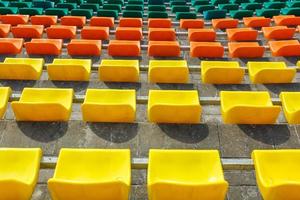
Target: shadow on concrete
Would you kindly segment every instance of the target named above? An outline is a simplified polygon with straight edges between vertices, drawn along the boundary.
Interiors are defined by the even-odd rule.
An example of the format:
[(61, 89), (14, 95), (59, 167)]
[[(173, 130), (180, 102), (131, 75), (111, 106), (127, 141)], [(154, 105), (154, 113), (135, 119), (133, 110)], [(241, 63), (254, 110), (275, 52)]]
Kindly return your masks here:
[(37, 141), (46, 143), (49, 142), (54, 141), (64, 136), (68, 129), (68, 123), (66, 122), (17, 122), (18, 128), (27, 136), (32, 139)]
[(137, 82), (138, 83), (129, 83), (125, 82), (127, 83), (113, 82), (104, 82), (104, 83), (108, 88), (113, 89), (135, 89), (137, 92), (141, 87), (141, 83)]
[(61, 88), (73, 88), (74, 90), (74, 92), (78, 92), (85, 91), (87, 88), (89, 84), (89, 82), (79, 81), (81, 82), (75, 81), (52, 81), (52, 82), (56, 87)]
[(160, 89), (171, 90), (192, 90), (197, 89), (197, 85), (191, 84), (175, 84), (161, 83), (157, 83), (157, 85)]
[(158, 124), (158, 127), (167, 135), (171, 138), (184, 143), (188, 143), (190, 144), (197, 143), (203, 140), (207, 137), (209, 133), (209, 129), (207, 124)]
[(251, 90), (251, 88), (249, 84), (213, 84), (213, 85), (217, 90), (218, 91), (247, 91)]
[(1, 80), (0, 83), (1, 86), (8, 87), (12, 87), (10, 88), (14, 91), (20, 91), (20, 92), (26, 87), (33, 87), (36, 83), (35, 79), (34, 81), (28, 81), (12, 80)]
[(300, 89), (300, 84), (298, 83), (288, 83), (284, 84), (280, 83), (282, 84), (264, 84), (265, 88), (269, 90), (271, 92), (278, 95), (281, 93), (279, 92), (286, 91), (299, 91)]
[(105, 140), (110, 142), (117, 143), (122, 143), (127, 142), (136, 137), (138, 132), (138, 124), (136, 123), (87, 123), (90, 128), (96, 135)]

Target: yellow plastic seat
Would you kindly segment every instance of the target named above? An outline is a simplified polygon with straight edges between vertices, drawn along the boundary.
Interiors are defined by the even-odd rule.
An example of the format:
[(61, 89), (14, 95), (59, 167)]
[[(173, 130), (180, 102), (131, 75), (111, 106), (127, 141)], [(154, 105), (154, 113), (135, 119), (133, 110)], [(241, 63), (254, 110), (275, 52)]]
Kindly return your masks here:
[(41, 88), (24, 88), (21, 97), (19, 101), (13, 101), (11, 104), (14, 113), (17, 121), (66, 121), (69, 119), (71, 112), (73, 93), (73, 89), (63, 89)]
[(218, 151), (216, 150), (155, 150), (151, 149), (149, 153), (148, 180), (148, 190), (149, 200), (195, 200), (224, 200), (228, 188), (228, 184), (224, 179), (222, 167)]
[(156, 83), (187, 83), (189, 79), (189, 72), (187, 64), (188, 63), (184, 60), (150, 60), (149, 65), (148, 78), (149, 82)]
[(289, 124), (300, 124), (300, 103), (299, 105), (300, 99), (300, 92), (281, 92), (280, 94), (280, 98), (282, 102), (282, 107), (286, 118)]
[(136, 106), (136, 94), (135, 90), (127, 90), (121, 89), (123, 90), (111, 89), (87, 89), (87, 90), (84, 102), (82, 105), (82, 113), (84, 121), (93, 122), (134, 122), (135, 118)]
[(201, 61), (201, 73), (202, 81), (203, 83), (216, 84), (239, 84), (242, 82), (244, 74), (244, 69), (240, 68), (240, 66), (238, 62), (234, 61)]
[(257, 183), (264, 200), (299, 200), (300, 182), (300, 175), (299, 171), (300, 167), (300, 150), (254, 150), (252, 153), (252, 158), (254, 162)]
[(294, 68), (288, 68), (285, 63), (286, 62), (248, 62), (247, 64), (249, 72), (251, 82), (254, 83), (291, 83), (296, 73), (296, 69)]
[(5, 62), (0, 63), (0, 79), (9, 80), (37, 80), (40, 78), (42, 71), (44, 63), (44, 59), (30, 58), (7, 58), (3, 61)]
[(194, 90), (149, 90), (148, 109), (148, 118), (150, 122), (161, 123), (200, 123), (201, 113), (202, 110), (199, 101), (198, 91)]
[(118, 60), (106, 59), (102, 59), (99, 69), (99, 78), (101, 81), (114, 82), (138, 82), (139, 80), (139, 61), (137, 60)]
[(131, 171), (130, 150), (124, 149), (61, 149), (53, 178), (48, 180), (48, 186), (53, 200), (97, 200), (101, 199), (106, 200), (128, 200), (131, 181)]
[(2, 119), (6, 111), (9, 98), (12, 92), (10, 87), (0, 87), (0, 119)]
[(42, 156), (42, 150), (38, 148), (0, 148), (0, 200), (27, 200), (31, 199), (32, 194), (37, 183), (40, 165), (40, 161)]
[(47, 66), (48, 76), (49, 74), (49, 79), (57, 81), (89, 81), (89, 79), (91, 71), (91, 67), (92, 61), (89, 59), (54, 59), (52, 63)]
[(270, 96), (268, 92), (261, 91), (257, 92), (249, 91), (220, 91), (221, 103), (221, 110), (222, 116), (224, 123), (235, 124), (271, 124), (275, 123), (281, 109), (280, 106), (273, 106)]

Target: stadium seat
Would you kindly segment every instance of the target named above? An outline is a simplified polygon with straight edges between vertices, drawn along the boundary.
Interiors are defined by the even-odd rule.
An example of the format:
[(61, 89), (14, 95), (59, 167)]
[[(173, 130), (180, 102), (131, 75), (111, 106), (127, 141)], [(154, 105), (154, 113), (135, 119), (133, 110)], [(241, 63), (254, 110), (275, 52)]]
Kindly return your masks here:
[[(10, 5), (8, 6), (10, 7), (14, 7), (23, 8), (27, 8), (32, 7), (32, 2), (24, 2), (12, 1), (7, 5), (6, 6)], [(5, 8), (5, 5), (4, 6)]]
[(20, 24), (27, 24), (29, 20), (29, 16), (27, 15), (2, 15), (1, 18), (2, 23), (5, 24), (9, 24), (13, 26)]
[(243, 80), (244, 75), (245, 73), (244, 69), (240, 68), (240, 66), (238, 62), (234, 61), (201, 61), (201, 78), (203, 83), (212, 84), (240, 84)]
[(175, 6), (171, 6), (171, 11), (172, 13), (183, 12), (190, 12), (190, 7), (186, 5), (173, 5)]
[(227, 3), (225, 4), (219, 4), (218, 6), (220, 10), (228, 10), (226, 11), (234, 10), (238, 10), (240, 5), (238, 4), (231, 3)]
[(149, 5), (148, 3), (148, 11), (159, 11), (166, 12), (166, 6), (164, 5)]
[(124, 10), (122, 14), (123, 17), (130, 18), (143, 18), (143, 12), (141, 11), (125, 10)]
[(256, 9), (260, 9), (264, 6), (263, 5), (262, 3), (258, 3), (254, 2), (255, 3), (241, 3), (241, 9), (246, 10), (251, 10), (255, 11)]
[[(138, 41), (119, 40), (118, 40), (111, 40), (109, 41), (108, 50), (108, 55), (113, 56), (122, 56), (129, 57), (140, 56), (141, 49), (140, 46), (140, 42)], [(126, 51), (123, 50), (126, 49)]]
[(220, 10), (214, 9), (216, 10), (208, 10), (203, 12), (203, 16), (205, 20), (210, 20), (215, 19), (226, 18), (226, 10)]
[(273, 106), (269, 93), (264, 91), (220, 91), (221, 103), (221, 110), (222, 116), (224, 123), (229, 124), (274, 124), (281, 110), (280, 106)]
[(175, 20), (179, 20), (180, 21), (182, 19), (197, 19), (197, 14), (194, 12), (177, 12), (175, 15)]
[(140, 28), (144, 25), (143, 24), (142, 18), (129, 18), (121, 17), (119, 21), (119, 27), (136, 27)]
[(97, 16), (100, 17), (113, 17), (114, 19), (118, 19), (118, 12), (117, 10), (103, 9), (99, 9), (97, 13)]
[(89, 79), (91, 71), (91, 64), (92, 64), (90, 59), (54, 59), (52, 63), (47, 65), (47, 69), (48, 75), (50, 80), (59, 81), (89, 81)]
[(269, 41), (270, 50), (271, 50), (273, 56), (300, 56), (300, 44), (298, 40), (282, 40), (278, 41)]
[(141, 4), (128, 4), (125, 6), (125, 10), (128, 11), (144, 11), (144, 7), (143, 3)]
[(32, 54), (41, 55), (59, 55), (61, 54), (62, 46), (62, 40), (60, 39), (33, 39), (29, 42), (26, 42), (25, 45), (26, 50), (27, 54), (32, 55)]
[(300, 124), (300, 105), (299, 107), (300, 93), (298, 92), (281, 92), (280, 94), (280, 98), (282, 103), (282, 107), (286, 118), (288, 123), (291, 124)]
[(76, 37), (76, 26), (72, 26), (56, 25), (51, 25), (50, 27), (46, 29), (47, 37), (50, 39), (72, 39)]
[(175, 29), (173, 28), (149, 28), (148, 31), (148, 40), (155, 41), (174, 41), (176, 40), (176, 36)]
[(11, 199), (26, 200), (31, 199), (33, 192), (38, 180), (39, 169), (42, 156), (42, 150), (38, 148), (0, 148), (0, 162), (2, 163), (0, 166), (0, 187), (1, 199)]
[(73, 93), (73, 89), (60, 89), (54, 88), (56, 89), (44, 88), (24, 88), (21, 97), (18, 101), (13, 101), (11, 104), (14, 113), (17, 121), (68, 121), (70, 116), (71, 112)]
[(262, 30), (263, 33), (265, 38), (269, 40), (273, 40), (271, 39), (278, 40), (285, 40), (292, 39), (294, 36), (296, 29), (294, 28), (289, 28), (285, 26), (274, 26), (270, 27), (263, 27)]
[(44, 26), (42, 25), (26, 25), (20, 24), (16, 26), (14, 26), (10, 29), (13, 35), (13, 37), (18, 38), (41, 38), (44, 30)]
[(11, 25), (9, 24), (0, 24), (0, 38), (6, 38), (9, 34), (11, 29)]
[(254, 162), (256, 177), (257, 184), (260, 191), (262, 195), (265, 200), (280, 200), (284, 199), (288, 200), (297, 199), (299, 196), (300, 182), (300, 178), (298, 174), (299, 169), (300, 165), (300, 151), (297, 149), (288, 149), (284, 150), (254, 150), (252, 153), (252, 158)]
[(61, 17), (61, 25), (70, 26), (83, 27), (86, 23), (86, 17), (84, 16), (63, 16), (65, 17)]
[(161, 57), (179, 57), (180, 55), (180, 47), (179, 42), (175, 41), (149, 41), (148, 46), (148, 56)]
[(199, 102), (198, 90), (149, 90), (148, 108), (148, 121), (156, 123), (178, 123), (191, 124), (200, 123), (202, 109)]
[(111, 28), (114, 27), (114, 18), (112, 17), (95, 17), (95, 16), (91, 18), (90, 21), (90, 26), (102, 26)]
[(53, 15), (58, 17), (59, 18), (60, 18), (69, 14), (69, 12), (67, 8), (49, 8), (45, 10), (45, 15)]
[(106, 3), (103, 5), (103, 9), (108, 10), (116, 10), (118, 13), (122, 11), (122, 5), (114, 3), (112, 4)]
[(204, 21), (201, 19), (180, 19), (180, 28), (183, 29), (188, 29), (192, 28), (194, 29), (199, 28), (203, 28), (204, 26)]
[(229, 11), (230, 16), (235, 19), (243, 19), (245, 17), (252, 17), (253, 15), (253, 11), (251, 10), (231, 10), (233, 11)]
[(238, 27), (238, 23), (239, 23), (238, 19), (226, 18), (222, 19), (212, 19), (212, 25), (214, 29), (223, 29), (232, 28), (236, 28)]
[(234, 28), (232, 29), (226, 29), (227, 36), (229, 41), (254, 41), (256, 40), (258, 35), (258, 31), (251, 28)]
[(300, 4), (298, 0), (295, 1), (287, 2), (286, 1), (286, 6), (289, 7), (300, 7)]
[(148, 21), (148, 27), (151, 28), (171, 28), (172, 26), (172, 22), (170, 18), (149, 18)]
[[(1, 97), (0, 106), (0, 119), (3, 119), (5, 113), (7, 108), (7, 103), (8, 105), (9, 98), (12, 92), (10, 87), (0, 87), (0, 99)], [(1, 194), (1, 190), (0, 188), (0, 192)]]
[(208, 5), (198, 5), (194, 7), (196, 12), (199, 13), (203, 14), (205, 12), (203, 11), (214, 10), (215, 8), (215, 6), (210, 4)]
[(121, 90), (113, 89), (87, 89), (87, 90), (84, 102), (81, 107), (82, 110), (83, 120), (89, 122), (118, 122), (131, 123), (135, 121), (136, 105), (136, 94), (135, 90), (131, 90), (119, 89)]
[(56, 16), (39, 15), (37, 16), (31, 16), (30, 20), (33, 25), (44, 25), (46, 27), (53, 25), (55, 25), (57, 22), (58, 17)]
[(248, 70), (251, 82), (256, 84), (257, 83), (291, 83), (296, 74), (296, 69), (294, 68), (288, 68), (285, 63), (286, 62), (247, 62)]
[(61, 149), (53, 178), (48, 180), (48, 185), (52, 198), (61, 200), (80, 199), (96, 199), (100, 197), (107, 200), (126, 200), (129, 198), (129, 194), (131, 181), (131, 169), (130, 150), (124, 149), (65, 149)]
[(150, 60), (149, 62), (148, 77), (149, 82), (154, 83), (187, 83), (189, 79), (189, 70), (187, 65), (187, 61), (183, 60)]
[(258, 42), (229, 42), (228, 44), (229, 56), (233, 58), (256, 58), (263, 57), (264, 51), (265, 50), (263, 46), (260, 46)]
[(283, 15), (291, 15), (300, 16), (300, 8), (296, 8), (298, 7), (294, 8), (285, 8), (281, 9), (280, 13)]
[(142, 28), (136, 27), (116, 27), (115, 32), (115, 36), (116, 40), (133, 40), (137, 41), (142, 40), (143, 37)]
[(84, 26), (81, 30), (81, 38), (84, 39), (101, 40), (108, 40), (109, 38), (109, 27), (93, 26)]
[(169, 17), (167, 12), (165, 11), (148, 11), (148, 19), (153, 18), (168, 18)]
[(33, 1), (32, 2), (32, 7), (39, 8), (47, 9), (48, 8), (53, 8), (54, 6), (54, 2), (48, 1), (39, 0), (35, 0)]
[(80, 5), (80, 9), (90, 9), (94, 11), (92, 12), (96, 12), (100, 7), (99, 4), (88, 3), (84, 3)]
[(57, 8), (61, 8), (66, 9), (69, 11), (73, 10), (73, 9), (77, 8), (77, 4), (75, 3), (57, 3), (56, 6)]
[(37, 80), (40, 78), (42, 71), (44, 63), (44, 59), (34, 58), (5, 58), (4, 62), (0, 63), (0, 79), (7, 80)]
[(99, 78), (101, 81), (114, 82), (138, 82), (139, 78), (139, 61), (137, 60), (127, 60), (107, 59), (102, 59), (99, 68)]
[(211, 42), (215, 41), (216, 37), (216, 31), (215, 33), (214, 29), (188, 29), (188, 37), (189, 41), (198, 42)]
[(101, 54), (101, 44), (102, 44), (101, 40), (92, 40), (76, 39), (72, 39), (70, 43), (67, 46), (67, 50), (69, 55), (74, 56), (100, 56)]
[(286, 2), (264, 2), (264, 8), (271, 9), (280, 9), (285, 7), (286, 6)]
[(190, 42), (190, 56), (192, 57), (196, 57), (215, 58), (219, 58), (223, 57), (224, 53), (224, 48), (220, 42)]
[(228, 188), (228, 184), (224, 179), (222, 167), (219, 152), (216, 150), (158, 150), (150, 149), (149, 154), (148, 179), (148, 192), (149, 200), (167, 199), (178, 200), (186, 199), (193, 200), (203, 199), (208, 200), (221, 200), (225, 199), (226, 193)]
[(256, 16), (260, 17), (264, 17), (271, 18), (274, 16), (280, 15), (280, 9), (268, 9), (262, 8), (264, 9), (257, 9), (256, 12)]
[(276, 25), (283, 26), (295, 26), (300, 25), (300, 17), (293, 15), (280, 15), (278, 16), (274, 16), (273, 19)]
[(271, 20), (270, 18), (260, 17), (246, 17), (242, 19), (244, 20), (243, 21), (246, 27), (257, 28), (263, 27), (267, 27), (270, 26)]
[(11, 15), (19, 13), (18, 12), (18, 8), (16, 7), (0, 7), (0, 15), (4, 15), (11, 14)]
[(0, 38), (0, 54), (13, 54), (11, 55), (19, 54), (22, 50), (23, 45), (24, 41), (23, 39), (19, 38)]
[(91, 9), (72, 9), (71, 11), (71, 15), (74, 16), (83, 16), (87, 18), (88, 19), (90, 19), (93, 15), (93, 10)]

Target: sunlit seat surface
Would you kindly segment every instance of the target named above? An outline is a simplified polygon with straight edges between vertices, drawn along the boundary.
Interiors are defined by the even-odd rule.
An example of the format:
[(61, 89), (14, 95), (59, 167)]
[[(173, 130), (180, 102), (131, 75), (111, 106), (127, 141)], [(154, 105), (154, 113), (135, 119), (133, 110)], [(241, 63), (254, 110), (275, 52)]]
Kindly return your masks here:
[(53, 178), (49, 179), (48, 186), (53, 200), (98, 200), (99, 198), (107, 200), (127, 200), (129, 195), (131, 180), (131, 171), (130, 150), (120, 149), (116, 150), (106, 149), (61, 149)]
[(12, 92), (10, 87), (0, 87), (0, 118), (4, 118), (3, 117), (6, 111), (9, 98)]
[(227, 190), (228, 184), (224, 179), (221, 163), (218, 151), (214, 150), (155, 150), (151, 149), (149, 155), (148, 178), (148, 190), (149, 200), (164, 200), (168, 199), (177, 200), (181, 200), (185, 199), (192, 200), (224, 200)]
[(300, 103), (299, 105), (300, 99), (300, 92), (281, 92), (280, 94), (280, 98), (282, 103), (282, 107), (286, 118), (289, 124), (300, 124)]

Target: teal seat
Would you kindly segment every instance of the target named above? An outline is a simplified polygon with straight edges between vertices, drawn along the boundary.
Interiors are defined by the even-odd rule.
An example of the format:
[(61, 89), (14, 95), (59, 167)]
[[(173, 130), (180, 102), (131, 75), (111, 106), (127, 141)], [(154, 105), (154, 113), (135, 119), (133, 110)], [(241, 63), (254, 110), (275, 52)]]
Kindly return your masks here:
[(42, 0), (36, 1), (37, 0), (33, 1), (32, 7), (47, 9), (48, 8), (53, 8), (54, 6), (54, 2), (48, 1), (40, 1)]
[[(64, 2), (64, 0), (47, 0), (53, 2), (55, 3), (53, 4), (62, 3)], [(31, 2), (33, 0), (24, 0), (27, 1)]]
[(300, 7), (300, 1), (288, 1), (287, 3), (286, 1), (286, 6), (292, 8)]
[(83, 0), (65, 0), (66, 3), (74, 3), (79, 4), (79, 5), (83, 3)]
[(97, 16), (104, 17), (114, 17), (114, 19), (118, 19), (118, 12), (117, 10), (113, 10), (99, 9), (97, 13)]
[[(32, 2), (9, 2), (9, 3), (9, 7), (13, 7), (24, 8), (28, 8), (32, 6)], [(8, 5), (4, 6), (6, 5), (3, 6), (5, 7), (8, 6)], [(2, 7), (3, 5), (3, 4), (1, 5)]]
[(185, 19), (195, 19), (197, 18), (197, 14), (193, 12), (176, 12), (176, 20)]
[(300, 8), (294, 7), (296, 8), (285, 8), (281, 9), (281, 14), (286, 15), (291, 15), (300, 16)]
[(226, 17), (226, 10), (206, 10), (208, 11), (204, 11), (203, 14), (205, 20), (209, 20), (213, 19), (224, 18)]
[(148, 11), (158, 11), (165, 12), (166, 10), (166, 6), (164, 5), (149, 5), (148, 7)]
[(86, 3), (98, 4), (100, 6), (104, 5), (103, 4), (103, 0), (86, 0)]
[(122, 14), (123, 17), (136, 18), (143, 18), (143, 13), (142, 11), (128, 10), (124, 10)]
[(43, 8), (19, 8), (19, 14), (26, 15), (34, 16), (35, 15), (42, 15), (44, 10)]
[(233, 10), (229, 12), (230, 16), (235, 19), (243, 19), (245, 17), (252, 17), (254, 12), (251, 10)]
[(211, 2), (210, 0), (211, 4), (216, 5), (221, 4), (225, 4), (229, 3), (229, 0), (211, 0)]
[(231, 3), (238, 4), (245, 3), (249, 3), (249, 0), (230, 0)]
[(10, 2), (6, 1), (0, 1), (0, 7), (8, 7), (8, 6)]
[(144, 9), (143, 5), (135, 4), (128, 4), (125, 6), (125, 10), (139, 11), (143, 11)]
[(157, 11), (148, 11), (148, 18), (168, 18), (168, 13), (167, 12)]
[(262, 5), (264, 5), (264, 8), (271, 9), (280, 9), (285, 7), (286, 5), (286, 3), (284, 2), (266, 2)]
[(93, 10), (91, 9), (75, 9), (71, 10), (71, 15), (74, 16), (84, 16), (88, 19), (90, 19), (93, 15)]
[(94, 2), (94, 4), (90, 3), (85, 3), (80, 5), (80, 9), (90, 9), (94, 11), (92, 12), (96, 12), (99, 8), (100, 7), (99, 4), (95, 4)]
[(49, 8), (45, 10), (45, 14), (48, 15), (55, 15), (59, 17), (62, 17), (68, 15), (68, 9), (66, 8)]
[(77, 4), (75, 3), (59, 3), (55, 6), (58, 8), (62, 8), (70, 10), (69, 11), (73, 9), (76, 9), (77, 8)]
[(164, 0), (148, 0), (148, 5), (164, 5)]
[(273, 18), (271, 17), (276, 16), (280, 14), (280, 10), (278, 9), (257, 9), (256, 11), (256, 15), (259, 16), (267, 17), (268, 18)]
[(0, 13), (1, 15), (12, 14), (18, 14), (18, 8), (16, 7), (0, 7)]
[(179, 5), (187, 5), (186, 1), (184, 0), (174, 0), (170, 2), (170, 6)]
[(108, 10), (117, 10), (119, 12), (123, 11), (122, 10), (122, 6), (119, 4), (104, 4), (103, 7), (103, 9)]
[(210, 10), (214, 10), (215, 8), (215, 6), (213, 5), (198, 5), (200, 6), (195, 6), (195, 11), (199, 13), (203, 13), (205, 11)]
[(122, 6), (124, 5), (124, 1), (122, 0), (107, 0), (107, 3), (110, 4), (118, 4)]
[(181, 12), (190, 12), (190, 7), (188, 6), (176, 5), (171, 7), (171, 11), (172, 13)]
[(253, 10), (260, 9), (264, 6), (263, 5), (262, 3), (242, 3), (241, 6), (242, 9), (245, 10)]
[(224, 10), (230, 11), (231, 10), (238, 10), (239, 8), (239, 4), (220, 4), (218, 5), (219, 9)]
[(192, 6), (203, 5), (208, 5), (211, 3), (207, 0), (194, 0), (196, 1), (192, 1)]
[(142, 0), (130, 0), (126, 3), (129, 5), (133, 4), (136, 5), (144, 5), (144, 1)]
[(286, 2), (286, 0), (270, 0), (270, 2)]
[(270, 0), (250, 0), (250, 3), (261, 3), (268, 2)]

